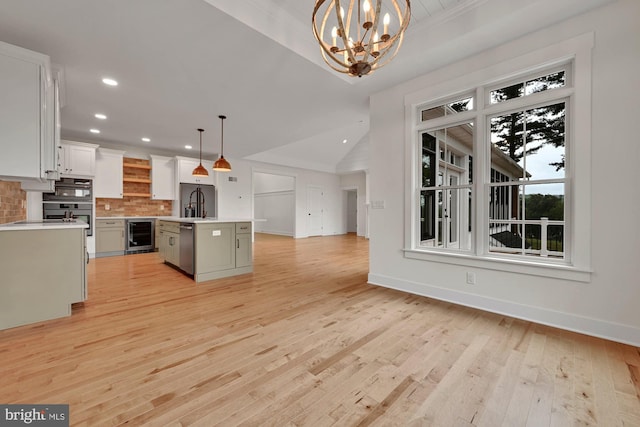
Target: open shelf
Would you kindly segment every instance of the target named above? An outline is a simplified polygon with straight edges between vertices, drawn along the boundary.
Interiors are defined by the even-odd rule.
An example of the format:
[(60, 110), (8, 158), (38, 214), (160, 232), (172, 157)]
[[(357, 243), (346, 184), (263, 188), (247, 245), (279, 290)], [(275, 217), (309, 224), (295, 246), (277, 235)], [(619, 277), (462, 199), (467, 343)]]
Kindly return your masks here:
[(151, 170), (151, 166), (149, 165), (140, 164), (128, 163), (123, 163), (123, 167), (128, 168), (135, 168), (140, 169)]
[(151, 197), (151, 194), (149, 193), (126, 193), (127, 192), (123, 193), (124, 198), (125, 197)]
[(151, 180), (150, 179), (138, 178), (123, 178), (123, 182), (140, 183), (150, 184), (151, 182)]

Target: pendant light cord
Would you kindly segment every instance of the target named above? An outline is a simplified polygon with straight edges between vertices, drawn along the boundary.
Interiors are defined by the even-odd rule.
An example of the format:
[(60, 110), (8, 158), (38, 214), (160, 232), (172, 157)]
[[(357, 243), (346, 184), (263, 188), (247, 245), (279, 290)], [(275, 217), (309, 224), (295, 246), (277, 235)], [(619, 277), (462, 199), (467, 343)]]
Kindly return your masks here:
[(226, 119), (226, 116), (222, 115), (218, 116), (221, 120), (221, 152), (220, 156), (223, 158), (224, 157), (223, 153), (224, 141), (224, 119)]

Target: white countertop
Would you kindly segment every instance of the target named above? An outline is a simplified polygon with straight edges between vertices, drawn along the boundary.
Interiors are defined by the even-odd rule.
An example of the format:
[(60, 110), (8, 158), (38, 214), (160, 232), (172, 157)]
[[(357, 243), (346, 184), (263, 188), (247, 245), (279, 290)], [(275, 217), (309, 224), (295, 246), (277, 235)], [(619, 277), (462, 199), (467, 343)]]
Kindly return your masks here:
[(0, 231), (34, 230), (64, 229), (81, 228), (89, 228), (88, 224), (80, 220), (75, 220), (70, 222), (59, 220), (27, 220), (4, 224), (0, 224)]
[(228, 223), (251, 222), (257, 222), (266, 221), (266, 219), (246, 218), (208, 218), (196, 218), (174, 217), (158, 217), (159, 220), (171, 221), (185, 223)]
[(266, 219), (250, 218), (221, 218), (207, 217), (203, 218), (168, 216), (113, 216), (111, 217), (96, 217), (97, 220), (130, 219), (152, 219), (170, 221), (188, 223), (218, 223), (241, 222), (257, 222), (266, 221)]

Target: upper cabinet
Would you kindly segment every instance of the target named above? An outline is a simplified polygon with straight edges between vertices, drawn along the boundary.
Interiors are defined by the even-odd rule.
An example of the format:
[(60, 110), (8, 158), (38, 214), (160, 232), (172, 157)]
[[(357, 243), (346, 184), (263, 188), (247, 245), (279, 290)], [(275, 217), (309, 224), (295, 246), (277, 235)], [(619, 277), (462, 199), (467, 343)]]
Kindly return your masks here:
[(91, 177), (95, 176), (96, 158), (96, 150), (98, 146), (94, 144), (81, 143), (70, 141), (61, 141), (58, 152), (58, 170), (63, 176), (78, 177)]
[(46, 182), (58, 178), (56, 163), (56, 145), (57, 141), (56, 112), (57, 105), (55, 97), (56, 89), (51, 74), (49, 57), (38, 53), (0, 42), (0, 147), (2, 151), (0, 158), (0, 177), (20, 181)]
[(171, 200), (175, 199), (175, 158), (151, 155), (151, 198), (155, 200)]
[(94, 194), (96, 198), (123, 198), (123, 163), (124, 151), (99, 148), (96, 153), (95, 172), (95, 177), (93, 185)]
[(176, 157), (178, 170), (179, 183), (204, 184), (214, 185), (214, 180), (213, 161), (202, 160), (202, 163), (209, 173), (209, 175), (204, 177), (191, 175), (193, 171), (199, 164), (199, 160), (190, 158)]

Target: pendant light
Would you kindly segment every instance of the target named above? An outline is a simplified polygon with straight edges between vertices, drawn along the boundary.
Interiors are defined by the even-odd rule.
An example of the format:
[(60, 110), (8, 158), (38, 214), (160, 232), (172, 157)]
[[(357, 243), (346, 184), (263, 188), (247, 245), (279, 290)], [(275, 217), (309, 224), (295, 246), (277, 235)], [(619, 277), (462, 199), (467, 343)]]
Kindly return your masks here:
[(204, 132), (204, 129), (197, 129), (200, 134), (200, 161), (198, 166), (193, 170), (192, 175), (195, 176), (207, 176), (209, 175), (207, 170), (202, 164), (202, 132)]
[(224, 137), (223, 129), (224, 125), (224, 120), (227, 116), (221, 115), (219, 117), (221, 120), (221, 150), (219, 159), (214, 163), (213, 170), (221, 172), (227, 172), (231, 171), (231, 167), (228, 161), (224, 157), (223, 153)]

